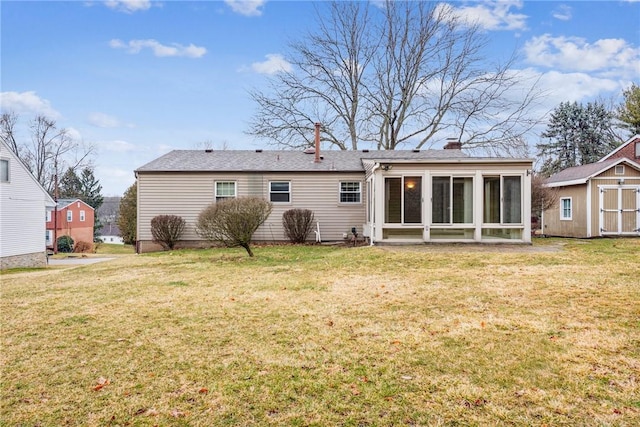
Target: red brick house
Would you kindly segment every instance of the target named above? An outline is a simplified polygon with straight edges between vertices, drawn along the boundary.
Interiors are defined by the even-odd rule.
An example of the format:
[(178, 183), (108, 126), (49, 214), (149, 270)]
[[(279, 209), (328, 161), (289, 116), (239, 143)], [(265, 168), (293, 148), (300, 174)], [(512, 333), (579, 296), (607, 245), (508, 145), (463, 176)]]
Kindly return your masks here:
[(640, 162), (640, 134), (634, 136), (607, 155), (598, 161), (601, 162), (612, 159), (626, 158), (635, 161), (636, 163)]
[[(70, 236), (76, 244), (81, 241), (89, 243), (93, 243), (93, 236), (95, 216), (94, 209), (84, 202), (79, 199), (59, 199), (57, 205), (57, 227), (54, 227), (54, 220), (56, 217), (56, 212), (52, 211), (47, 211), (46, 226), (46, 239), (48, 248), (54, 246), (54, 239), (66, 235)], [(54, 228), (57, 230), (54, 234)]]

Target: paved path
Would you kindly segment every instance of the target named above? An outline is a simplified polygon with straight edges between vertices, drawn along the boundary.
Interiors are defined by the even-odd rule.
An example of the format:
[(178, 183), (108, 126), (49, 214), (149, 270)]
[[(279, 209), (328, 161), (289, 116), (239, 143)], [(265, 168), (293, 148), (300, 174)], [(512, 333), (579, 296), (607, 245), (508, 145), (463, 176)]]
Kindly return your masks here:
[(48, 261), (48, 265), (53, 266), (76, 265), (84, 265), (96, 263), (111, 260), (116, 258), (104, 258), (76, 257), (78, 258), (73, 257), (73, 258), (56, 259), (50, 258)]

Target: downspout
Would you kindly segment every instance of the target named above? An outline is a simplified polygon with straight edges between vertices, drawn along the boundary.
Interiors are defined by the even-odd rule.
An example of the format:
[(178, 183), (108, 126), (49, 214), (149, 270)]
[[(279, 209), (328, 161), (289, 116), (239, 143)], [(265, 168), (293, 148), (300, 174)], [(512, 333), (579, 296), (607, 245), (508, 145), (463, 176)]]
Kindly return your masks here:
[(371, 180), (371, 199), (369, 202), (368, 200), (371, 210), (370, 239), (370, 246), (374, 246), (376, 217), (376, 206), (375, 202), (376, 198), (375, 196), (376, 192), (376, 187), (375, 174), (376, 170), (380, 168), (380, 163), (375, 163), (374, 167), (371, 170), (370, 178)]

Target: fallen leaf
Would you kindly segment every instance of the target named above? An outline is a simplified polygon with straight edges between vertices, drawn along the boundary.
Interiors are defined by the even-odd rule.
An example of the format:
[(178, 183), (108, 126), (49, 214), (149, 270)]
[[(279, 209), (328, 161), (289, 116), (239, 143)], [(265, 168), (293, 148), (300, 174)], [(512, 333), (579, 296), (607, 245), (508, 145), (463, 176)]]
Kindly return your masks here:
[(334, 324), (334, 322), (330, 320), (327, 322), (328, 327), (329, 325), (331, 328)]
[(350, 384), (351, 392), (354, 395), (358, 395), (362, 393), (360, 391), (355, 384)]
[(206, 388), (200, 388), (198, 392), (201, 394), (206, 394), (208, 393), (208, 389)]
[(481, 328), (485, 328), (486, 325), (484, 321), (482, 321), (481, 324)]
[(95, 391), (99, 391), (100, 390), (107, 385), (111, 384), (109, 383), (111, 382), (107, 379), (103, 377), (99, 377), (97, 381), (97, 385), (93, 387), (94, 392)]

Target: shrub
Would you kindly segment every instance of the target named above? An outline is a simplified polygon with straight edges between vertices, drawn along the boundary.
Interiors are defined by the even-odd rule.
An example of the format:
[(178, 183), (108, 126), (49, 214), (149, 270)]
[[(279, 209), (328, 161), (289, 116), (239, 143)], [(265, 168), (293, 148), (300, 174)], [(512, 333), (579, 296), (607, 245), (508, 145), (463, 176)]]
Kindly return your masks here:
[(153, 238), (153, 241), (162, 245), (165, 250), (172, 250), (184, 231), (186, 224), (185, 220), (181, 217), (173, 215), (160, 215), (155, 217), (151, 221), (151, 230)]
[(57, 250), (58, 252), (69, 253), (73, 252), (74, 241), (73, 240), (70, 236), (66, 235), (62, 236), (60, 236), (57, 240)]
[(196, 231), (199, 235), (209, 240), (221, 242), (228, 247), (243, 247), (252, 258), (253, 254), (250, 245), (253, 234), (266, 220), (272, 211), (272, 203), (258, 197), (239, 197), (214, 203), (205, 208), (198, 216)]
[(282, 219), (285, 234), (292, 243), (303, 243), (306, 241), (307, 237), (313, 228), (314, 215), (312, 211), (307, 209), (292, 209), (284, 212)]
[(78, 253), (88, 253), (93, 251), (93, 244), (89, 242), (81, 241), (77, 241), (79, 242), (76, 242), (74, 247), (73, 252)]

